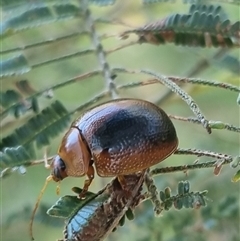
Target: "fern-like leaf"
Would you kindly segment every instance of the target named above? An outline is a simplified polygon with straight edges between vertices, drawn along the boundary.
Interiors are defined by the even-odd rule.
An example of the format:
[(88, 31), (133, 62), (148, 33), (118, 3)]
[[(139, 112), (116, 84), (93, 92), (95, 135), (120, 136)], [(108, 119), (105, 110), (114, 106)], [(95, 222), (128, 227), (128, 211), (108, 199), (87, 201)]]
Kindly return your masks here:
[[(144, 171), (140, 175), (131, 175), (125, 176), (126, 180), (126, 190), (132, 193), (128, 196), (124, 195), (124, 191), (121, 187), (117, 178), (115, 179), (103, 189), (96, 194), (87, 192), (86, 200), (79, 201), (78, 197), (70, 196), (61, 197), (58, 202), (48, 211), (48, 214), (57, 217), (67, 217), (68, 219), (64, 232), (64, 240), (103, 240), (105, 233), (116, 228), (117, 225), (124, 225), (124, 214), (128, 218), (133, 219), (133, 214), (130, 209), (134, 209), (140, 199), (141, 191), (144, 178)], [(81, 189), (74, 187), (72, 190), (77, 193), (81, 193)], [(90, 237), (90, 239), (86, 239), (86, 237)]]
[(0, 77), (9, 76), (19, 74), (23, 74), (28, 72), (32, 69), (28, 66), (27, 60), (24, 55), (20, 54), (20, 55), (15, 56), (6, 60), (3, 60), (0, 62), (0, 66), (1, 70)]
[(0, 106), (1, 104), (3, 110), (0, 114), (2, 120), (9, 113), (13, 113), (16, 118), (30, 110), (33, 110), (33, 112), (38, 113), (39, 111), (38, 99), (35, 97), (30, 98), (23, 101), (23, 94), (31, 94), (35, 93), (35, 91), (29, 84), (27, 80), (24, 80), (17, 82), (16, 85), (20, 92), (10, 89), (4, 92), (0, 92)]
[(129, 30), (123, 33), (122, 36), (126, 36), (130, 33), (138, 34), (140, 43), (162, 44), (167, 43), (173, 43), (177, 45), (200, 47), (231, 47), (240, 45), (240, 20), (232, 24), (228, 19), (223, 20), (222, 17), (223, 16), (221, 7), (207, 6), (198, 7), (194, 5), (190, 8), (190, 14), (173, 14), (159, 21), (154, 22), (133, 30)]
[(35, 153), (34, 151), (33, 144), (35, 141), (38, 148), (51, 144), (49, 140), (57, 135), (66, 127), (69, 122), (69, 116), (67, 111), (59, 101), (56, 101), (50, 106), (46, 108), (40, 113), (32, 118), (25, 124), (21, 127), (17, 129), (10, 135), (2, 139), (2, 141), (0, 144), (0, 148), (2, 151), (1, 156), (1, 160), (2, 164), (0, 166), (3, 168), (17, 166), (28, 163), (27, 162), (35, 157)]
[(171, 190), (168, 186), (164, 191), (160, 191), (160, 198), (162, 202), (161, 205), (162, 206), (164, 210), (169, 210), (173, 205), (176, 209), (189, 208), (198, 208), (202, 206), (206, 206), (206, 197), (207, 191), (197, 192), (190, 192), (190, 183), (187, 181), (180, 181), (178, 185), (178, 194), (176, 195), (171, 196)]
[[(59, 218), (69, 218), (73, 216), (79, 209), (81, 209), (88, 203), (92, 200), (97, 197), (97, 194), (91, 192), (87, 192), (85, 198), (86, 199), (81, 200), (76, 196), (70, 196), (68, 195), (60, 198), (47, 212), (48, 215)], [(98, 204), (96, 207), (97, 207), (102, 204), (102, 201), (104, 200), (98, 201), (100, 200), (94, 200), (93, 202), (94, 204)], [(93, 205), (94, 207), (95, 207), (95, 205)]]
[(19, 101), (21, 97), (20, 93), (14, 90), (8, 90), (5, 92), (0, 92), (0, 105), (5, 108), (9, 106), (14, 103)]
[(1, 30), (0, 34), (3, 36), (8, 36), (18, 31), (20, 31), (26, 29), (37, 27), (41, 25), (48, 24), (52, 22), (63, 20), (70, 18), (77, 17), (80, 13), (80, 9), (78, 6), (71, 3), (63, 3), (61, 4), (59, 3), (52, 6), (44, 5), (38, 5), (31, 8), (29, 9), (26, 5), (26, 10), (22, 12), (18, 15), (14, 15), (11, 17), (7, 19), (2, 22)]
[(8, 148), (4, 148), (3, 152), (0, 152), (0, 170), (2, 170), (6, 168), (20, 166), (25, 165), (31, 161), (35, 155), (34, 149), (29, 144), (28, 148), (24, 148), (23, 146), (12, 147)]

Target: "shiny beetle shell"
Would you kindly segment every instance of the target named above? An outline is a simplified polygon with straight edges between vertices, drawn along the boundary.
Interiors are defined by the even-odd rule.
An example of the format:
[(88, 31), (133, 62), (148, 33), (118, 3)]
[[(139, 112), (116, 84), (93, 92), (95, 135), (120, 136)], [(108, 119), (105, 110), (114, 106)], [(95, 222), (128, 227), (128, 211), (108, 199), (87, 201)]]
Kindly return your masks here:
[[(118, 99), (98, 106), (86, 112), (78, 119), (72, 123), (71, 127), (64, 137), (59, 149), (58, 155), (53, 162), (53, 170), (52, 175), (54, 180), (58, 181), (68, 176), (80, 177), (86, 174), (89, 178), (83, 189), (87, 189), (94, 177), (94, 171), (92, 165), (94, 163), (97, 174), (102, 177), (106, 177), (121, 176), (135, 173), (148, 168), (164, 160), (176, 150), (178, 144), (178, 140), (175, 128), (169, 117), (162, 109), (151, 103), (143, 100), (135, 99)], [(125, 182), (119, 178), (121, 184)]]

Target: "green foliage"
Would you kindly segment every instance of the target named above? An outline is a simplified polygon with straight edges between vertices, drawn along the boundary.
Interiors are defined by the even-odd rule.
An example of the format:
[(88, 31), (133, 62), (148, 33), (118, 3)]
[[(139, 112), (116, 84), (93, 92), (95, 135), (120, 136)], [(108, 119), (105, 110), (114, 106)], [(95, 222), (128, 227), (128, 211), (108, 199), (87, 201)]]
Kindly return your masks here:
[[(0, 169), (2, 180), (3, 194), (1, 198), (5, 212), (3, 214), (3, 225), (7, 224), (8, 229), (3, 229), (3, 236), (6, 241), (16, 241), (15, 232), (27, 240), (27, 225), (30, 214), (29, 208), (20, 213), (11, 210), (13, 206), (18, 209), (32, 205), (31, 198), (35, 199), (35, 193), (46, 174), (43, 170), (29, 167), (42, 162), (43, 147), (50, 147), (49, 155), (55, 155), (61, 140), (53, 140), (69, 125), (70, 115), (80, 113), (87, 108), (114, 97), (128, 97), (148, 99), (153, 102), (160, 103), (167, 113), (176, 113), (181, 118), (175, 118), (180, 146), (186, 145), (190, 148), (216, 150), (237, 155), (239, 147), (237, 135), (239, 131), (236, 106), (236, 100), (240, 105), (240, 97), (238, 85), (239, 65), (238, 50), (240, 38), (239, 21), (233, 22), (236, 6), (223, 4), (219, 2), (239, 4), (238, 0), (233, 1), (223, 0), (207, 2), (186, 0), (172, 1), (145, 0), (141, 1), (88, 0), (92, 13), (81, 7), (82, 0), (59, 1), (55, 0), (28, 1), (24, 0), (2, 0), (1, 4), (3, 16), (1, 24), (1, 71), (0, 114), (1, 118)], [(182, 171), (191, 166), (189, 181), (177, 183), (178, 175), (162, 175), (160, 181), (155, 185), (161, 190), (159, 196), (164, 213), (163, 218), (155, 218), (148, 202), (144, 202), (136, 211), (135, 220), (110, 236), (113, 240), (170, 241), (209, 240), (214, 236), (221, 236), (223, 240), (237, 240), (238, 236), (234, 233), (238, 223), (237, 214), (238, 197), (234, 196), (235, 184), (230, 184), (231, 176), (233, 182), (239, 181), (239, 156), (231, 164), (234, 174), (226, 172), (215, 179), (208, 171), (191, 171), (198, 168), (214, 166), (216, 170), (228, 171), (228, 166), (223, 167), (221, 158), (212, 157), (212, 162), (206, 162), (203, 156), (200, 163), (187, 165), (188, 159), (192, 163), (195, 159), (177, 157), (181, 164), (168, 168), (174, 156), (164, 162), (167, 166), (164, 173)], [(68, 230), (79, 230), (79, 220), (87, 225), (89, 220), (93, 219), (96, 208), (103, 203), (105, 199), (98, 199), (96, 194), (89, 192), (87, 198), (81, 202), (76, 196), (63, 196), (48, 211), (49, 216), (66, 218)], [(184, 117), (189, 114), (187, 107), (181, 105), (177, 98), (169, 98), (172, 93), (165, 95), (164, 87), (159, 84), (159, 79), (168, 79), (178, 85), (181, 90), (189, 93), (204, 110), (209, 124), (213, 129), (213, 135), (206, 135), (196, 124), (202, 124), (200, 118)], [(45, 197), (48, 203), (38, 212), (36, 229), (41, 240), (54, 240), (62, 234), (63, 221), (59, 227), (58, 234), (52, 228), (56, 219), (49, 219), (44, 214), (54, 201), (50, 198), (54, 196), (50, 191)], [(137, 40), (118, 46), (123, 42), (111, 37), (121, 36), (126, 37), (131, 33), (136, 34)], [(206, 191), (190, 191), (190, 182), (195, 190), (209, 189), (209, 197), (215, 201), (206, 207)], [(135, 216), (130, 208), (118, 223), (123, 226), (126, 217), (131, 221)], [(132, 46), (144, 42), (155, 44), (167, 44), (159, 48), (152, 46)], [(133, 27), (153, 19), (160, 19), (141, 28)], [(28, 171), (24, 179), (11, 173), (17, 170), (21, 173)], [(97, 190), (101, 189), (102, 179), (93, 184)], [(178, 184), (177, 194), (172, 194), (170, 187), (174, 190)], [(186, 11), (187, 6), (180, 3), (190, 3), (189, 12)], [(148, 73), (158, 73), (158, 80)], [(17, 196), (13, 201), (10, 191)], [(167, 74), (185, 77), (168, 77)], [(208, 86), (215, 86), (209, 93)], [(142, 66), (151, 70), (142, 71)], [(235, 90), (227, 95), (227, 90)], [(96, 6), (109, 6), (100, 9)], [(112, 68), (121, 64), (121, 68)], [(43, 225), (45, 232), (40, 232)], [(147, 5), (141, 3), (157, 3)], [(146, 79), (142, 80), (143, 72)], [(70, 192), (67, 186), (66, 193)], [(201, 205), (205, 207), (198, 210)], [(136, 71), (131, 68), (141, 69)], [(192, 108), (197, 108), (193, 103)]]
[[(100, 208), (103, 204), (111, 201), (106, 201), (109, 197), (108, 195), (100, 193), (96, 194), (87, 191), (86, 198), (83, 200), (79, 200), (77, 196), (66, 196), (62, 197), (47, 211), (48, 215), (60, 218), (64, 218), (68, 220), (66, 228), (66, 233), (69, 235), (80, 232), (82, 226), (87, 226), (90, 221), (94, 223), (97, 208), (102, 210), (99, 212), (105, 212)], [(166, 188), (164, 192), (162, 191), (160, 192), (161, 204), (165, 211), (167, 211), (174, 205), (175, 208), (179, 210), (183, 208), (199, 208), (206, 205), (205, 201), (206, 197), (206, 191), (200, 192), (190, 192), (190, 183), (187, 181), (181, 181), (178, 185), (178, 194), (172, 197), (170, 188)], [(130, 220), (134, 220), (134, 215), (132, 210), (128, 209), (123, 217), (120, 219), (119, 226), (123, 226), (125, 222), (125, 216)], [(77, 193), (81, 193), (82, 189), (75, 187), (72, 189)], [(116, 205), (120, 205), (116, 201)], [(112, 230), (115, 231), (116, 229)]]
[(5, 92), (0, 92), (0, 97), (1, 95), (0, 102), (1, 106), (6, 108), (7, 107), (11, 104), (18, 101), (20, 99), (21, 95), (17, 92), (14, 90), (8, 90)]
[(127, 31), (122, 34), (123, 37), (130, 33), (136, 33), (139, 37), (139, 42), (142, 43), (161, 44), (168, 43), (173, 43), (177, 45), (200, 47), (228, 47), (239, 46), (239, 42), (233, 38), (238, 38), (240, 31), (240, 21), (231, 24), (230, 20), (225, 18), (225, 14), (223, 11), (221, 6), (208, 5), (192, 5), (188, 14), (173, 14), (161, 20), (148, 24), (143, 27)]
[(0, 104), (5, 110), (0, 115), (3, 120), (9, 113), (13, 113), (16, 118), (18, 118), (22, 115), (31, 110), (35, 113), (39, 113), (39, 104), (37, 98), (33, 96), (27, 100), (23, 101), (21, 100), (23, 99), (25, 94), (34, 94), (35, 90), (32, 88), (27, 80), (22, 80), (18, 82), (17, 81), (16, 85), (19, 91), (16, 91), (12, 89), (10, 89), (4, 92), (0, 92)]
[(82, 228), (82, 227), (87, 226), (91, 219), (94, 219), (95, 214), (96, 210), (100, 208), (103, 202), (107, 200), (107, 196), (97, 196), (96, 194), (88, 192), (86, 195), (86, 199), (80, 201), (78, 197), (76, 196), (65, 196), (59, 199), (59, 201), (52, 207), (46, 212), (51, 216), (67, 218), (68, 219), (65, 232), (67, 232), (68, 238), (71, 238), (71, 234), (72, 235), (79, 233)]
[(1, 161), (0, 162), (0, 170), (5, 168), (19, 166), (26, 164), (35, 157), (33, 149), (31, 145), (30, 145), (26, 148), (25, 148), (21, 146), (14, 147), (10, 147), (4, 148), (2, 152), (0, 152)]
[[(75, 217), (76, 212), (78, 212), (81, 208), (82, 212), (86, 212), (86, 209), (82, 210), (84, 206), (91, 206), (96, 204), (99, 203), (101, 204), (100, 200), (95, 200), (95, 199), (97, 196), (97, 195), (91, 192), (87, 192), (86, 194), (86, 198), (82, 200), (81, 200), (76, 196), (65, 196), (60, 198), (47, 212), (48, 215), (60, 218), (74, 219)], [(92, 214), (94, 214), (94, 210), (93, 209)], [(93, 200), (94, 198), (94, 201), (92, 202), (90, 201)]]
[(30, 8), (26, 4), (25, 6), (25, 10), (21, 13), (8, 19), (2, 23), (0, 35), (4, 36), (5, 37), (15, 33), (18, 31), (25, 30), (31, 28), (37, 27), (41, 25), (45, 25), (50, 23), (53, 22), (65, 20), (68, 18), (72, 18), (80, 14), (80, 9), (75, 5), (71, 3), (64, 3), (62, 4), (55, 4), (52, 6), (48, 6), (36, 5)]
[(33, 143), (36, 142), (36, 146), (39, 148), (50, 144), (50, 139), (57, 135), (66, 127), (69, 122), (69, 116), (67, 111), (59, 101), (56, 101), (48, 107), (44, 109), (40, 113), (28, 120), (24, 125), (17, 129), (11, 134), (7, 136), (2, 139), (0, 144), (1, 154), (1, 159), (0, 166), (3, 170), (3, 168), (18, 166), (23, 164), (27, 164), (31, 159), (33, 160), (35, 156), (34, 152)]
[(28, 65), (27, 61), (24, 55), (20, 54), (4, 61), (1, 61), (1, 65), (0, 66), (1, 70), (1, 74), (0, 76), (2, 77), (6, 76), (10, 76), (18, 74), (23, 74), (29, 72), (31, 69)]
[(233, 182), (236, 182), (240, 181), (240, 170), (238, 170), (235, 174), (232, 179)]
[(171, 196), (171, 189), (166, 187), (164, 191), (160, 191), (160, 198), (163, 203), (162, 204), (164, 210), (168, 210), (174, 205), (175, 208), (181, 210), (183, 207), (188, 208), (198, 208), (206, 205), (206, 201), (205, 203), (207, 191), (197, 192), (190, 192), (190, 183), (187, 181), (180, 181), (178, 185), (178, 194), (174, 196)]

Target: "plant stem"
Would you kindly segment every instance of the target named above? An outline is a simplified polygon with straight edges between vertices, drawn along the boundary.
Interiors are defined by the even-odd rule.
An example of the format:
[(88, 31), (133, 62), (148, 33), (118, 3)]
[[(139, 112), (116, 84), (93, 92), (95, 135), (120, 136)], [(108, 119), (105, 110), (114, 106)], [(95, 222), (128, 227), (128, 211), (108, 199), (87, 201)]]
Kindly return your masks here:
[[(222, 88), (228, 90), (236, 92), (240, 92), (240, 88), (236, 86), (230, 84), (218, 82), (216, 81), (211, 81), (202, 79), (194, 78), (183, 78), (179, 77), (165, 76), (169, 79), (176, 83), (180, 82), (181, 83), (188, 83), (192, 84), (205, 85), (218, 88)], [(154, 84), (158, 84), (159, 82), (158, 80), (154, 78), (155, 79), (151, 79), (144, 81), (135, 82), (126, 84), (127, 85), (118, 86), (119, 89), (124, 89), (136, 87), (141, 86), (149, 85)], [(115, 69), (113, 69), (113, 73), (114, 71)], [(117, 71), (118, 69), (118, 68), (116, 69)]]
[(106, 55), (98, 35), (95, 29), (94, 22), (93, 18), (91, 17), (91, 13), (88, 7), (88, 1), (86, 0), (80, 0), (80, 5), (82, 6), (84, 14), (83, 14), (85, 21), (86, 28), (90, 33), (91, 38), (100, 64), (107, 86), (108, 89), (111, 94), (111, 98), (113, 99), (117, 98), (117, 95), (115, 83), (114, 84), (113, 79), (110, 67), (106, 59)]
[(36, 47), (44, 46), (49, 44), (56, 43), (60, 41), (73, 38), (79, 36), (87, 34), (89, 34), (85, 31), (81, 32), (77, 32), (73, 33), (63, 36), (52, 39), (41, 41), (36, 43), (23, 46), (10, 49), (0, 51), (0, 54), (6, 54), (18, 51), (22, 51)]
[[(217, 161), (210, 161), (208, 162), (191, 164), (187, 165), (175, 166), (161, 168), (157, 168), (150, 171), (150, 175), (153, 176), (161, 174), (176, 172), (183, 171), (198, 169), (205, 168), (212, 168), (216, 167)], [(223, 160), (220, 165), (225, 165), (230, 163), (234, 160), (232, 156), (220, 153), (211, 152), (211, 151), (192, 149), (179, 149), (173, 154), (180, 155), (195, 155), (199, 157), (202, 156), (211, 157), (219, 160)]]
[[(74, 83), (78, 81), (81, 81), (87, 78), (92, 77), (98, 75), (99, 75), (103, 72), (100, 70), (94, 70), (96, 71), (88, 72), (83, 74), (67, 80), (52, 86), (48, 87), (47, 88), (42, 90), (35, 93), (23, 100), (24, 101), (29, 101), (33, 98), (39, 97), (40, 96), (44, 93), (50, 90), (55, 90), (64, 86)], [(0, 117), (2, 120), (4, 116), (8, 113), (10, 109), (16, 107), (19, 103), (17, 102), (11, 105), (2, 112), (0, 113)]]
[(200, 122), (202, 123), (203, 127), (207, 130), (209, 134), (211, 133), (211, 129), (209, 125), (208, 120), (205, 118), (200, 109), (196, 103), (192, 98), (191, 96), (190, 96), (182, 89), (180, 87), (165, 76), (158, 74), (148, 70), (130, 70), (123, 68), (115, 68), (114, 70), (117, 72), (122, 72), (134, 74), (138, 74), (142, 73), (153, 76), (161, 83), (168, 87), (171, 91), (176, 93), (179, 96), (187, 103), (189, 107), (197, 117)]
[[(240, 132), (240, 127), (237, 127), (233, 125), (226, 123), (220, 122), (222, 121), (217, 121), (209, 120), (209, 124), (212, 129), (225, 129), (229, 131), (238, 132)], [(189, 117), (186, 118), (181, 116), (171, 115), (167, 115), (172, 119), (183, 121), (190, 122), (196, 124), (201, 124), (201, 123), (197, 118)]]

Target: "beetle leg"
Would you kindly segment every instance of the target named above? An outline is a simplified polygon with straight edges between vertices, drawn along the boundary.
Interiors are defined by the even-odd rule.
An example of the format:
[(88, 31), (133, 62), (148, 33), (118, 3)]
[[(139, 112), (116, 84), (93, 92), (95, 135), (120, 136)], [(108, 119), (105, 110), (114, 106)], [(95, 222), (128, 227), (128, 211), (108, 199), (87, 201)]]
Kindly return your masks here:
[(127, 186), (126, 180), (124, 176), (123, 175), (119, 175), (121, 176), (118, 176), (118, 180), (120, 184), (122, 189), (123, 189), (124, 193), (127, 197), (131, 197), (131, 194), (132, 196), (131, 190), (128, 189)]
[(86, 192), (87, 194), (88, 189), (92, 182), (94, 178), (94, 166), (93, 168), (92, 163), (88, 168), (88, 170), (86, 174), (88, 178), (88, 179), (85, 180), (84, 183), (83, 189), (81, 193), (79, 194), (79, 198), (82, 199), (86, 198), (85, 197)]

